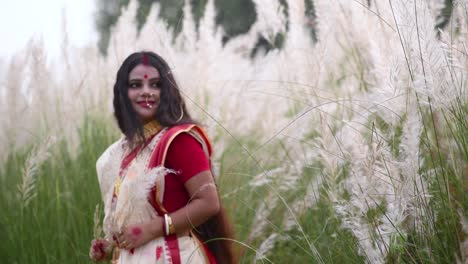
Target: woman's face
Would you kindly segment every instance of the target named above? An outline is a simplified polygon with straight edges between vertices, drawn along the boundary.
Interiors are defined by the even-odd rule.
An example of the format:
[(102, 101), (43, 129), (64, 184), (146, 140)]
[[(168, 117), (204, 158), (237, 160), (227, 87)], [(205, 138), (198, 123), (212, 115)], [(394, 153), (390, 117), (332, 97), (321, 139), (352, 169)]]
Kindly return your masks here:
[(149, 65), (138, 64), (129, 74), (128, 89), (128, 96), (133, 107), (138, 117), (145, 124), (150, 121), (153, 120), (156, 113), (160, 98), (160, 89), (159, 87), (160, 75), (157, 69)]

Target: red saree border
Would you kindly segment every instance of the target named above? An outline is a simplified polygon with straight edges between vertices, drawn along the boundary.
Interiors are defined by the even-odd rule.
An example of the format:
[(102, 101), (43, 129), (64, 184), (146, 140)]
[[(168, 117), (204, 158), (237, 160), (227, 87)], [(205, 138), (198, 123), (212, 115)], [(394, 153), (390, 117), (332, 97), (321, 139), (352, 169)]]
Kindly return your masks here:
[[(149, 168), (153, 168), (164, 164), (170, 144), (172, 143), (176, 136), (182, 133), (194, 131), (203, 138), (204, 142), (208, 148), (209, 156), (211, 156), (212, 150), (211, 144), (206, 134), (203, 129), (198, 126), (194, 124), (186, 124), (182, 125), (176, 126), (169, 128), (162, 137), (159, 142), (151, 156), (148, 166)], [(164, 215), (167, 211), (164, 207), (159, 199), (158, 199), (160, 188), (155, 188), (155, 195), (149, 198), (156, 210), (160, 215)]]
[(197, 133), (202, 137), (206, 144), (208, 148), (209, 153), (210, 157), (212, 153), (212, 148), (211, 143), (203, 129), (196, 125), (192, 124), (185, 124), (170, 128), (160, 140), (159, 144), (155, 150), (155, 152), (152, 156), (149, 165), (152, 166), (156, 166), (164, 164), (166, 157), (168, 149), (170, 145), (176, 136), (184, 132), (188, 132), (193, 131)]
[[(212, 152), (212, 146), (206, 134), (201, 127), (194, 124), (184, 124), (169, 128), (161, 138), (150, 158), (148, 168), (153, 168), (164, 164), (170, 144), (171, 144), (177, 135), (186, 132), (194, 132), (200, 136), (204, 142), (199, 142), (206, 145), (208, 149), (208, 155), (211, 156)], [(174, 264), (181, 264), (180, 251), (177, 236), (175, 233), (174, 235), (166, 236), (165, 240), (167, 244), (171, 258)], [(160, 188), (157, 188), (157, 184), (153, 189), (155, 194), (150, 196), (150, 202), (158, 213), (161, 216), (168, 212), (158, 198)], [(196, 238), (195, 238), (202, 246), (205, 255), (210, 262), (211, 263), (216, 263), (204, 244)], [(201, 140), (194, 136), (197, 141)]]
[(161, 132), (160, 130), (158, 133), (156, 133), (148, 138), (144, 144), (144, 145), (136, 147), (136, 148), (132, 150), (129, 154), (124, 157), (121, 163), (120, 171), (119, 172), (119, 177), (123, 171), (127, 168), (136, 157), (140, 151), (141, 150), (145, 148), (153, 139), (157, 134)]

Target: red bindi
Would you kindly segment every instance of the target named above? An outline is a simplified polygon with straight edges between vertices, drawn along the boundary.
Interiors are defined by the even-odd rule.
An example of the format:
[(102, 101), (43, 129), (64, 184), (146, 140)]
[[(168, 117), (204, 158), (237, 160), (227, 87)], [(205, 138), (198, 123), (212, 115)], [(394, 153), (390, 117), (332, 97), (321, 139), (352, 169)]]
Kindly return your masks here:
[(147, 79), (148, 77), (147, 73), (146, 75), (145, 73), (144, 78)]
[(131, 230), (133, 235), (135, 236), (139, 236), (141, 234), (142, 230), (140, 228), (136, 227)]

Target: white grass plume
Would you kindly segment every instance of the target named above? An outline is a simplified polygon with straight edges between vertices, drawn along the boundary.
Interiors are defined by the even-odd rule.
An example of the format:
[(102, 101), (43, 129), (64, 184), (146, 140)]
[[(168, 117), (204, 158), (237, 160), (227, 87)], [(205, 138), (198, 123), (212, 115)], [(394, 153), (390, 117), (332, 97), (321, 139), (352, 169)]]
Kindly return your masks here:
[(268, 252), (274, 248), (274, 245), (278, 237), (278, 234), (274, 233), (272, 233), (263, 241), (256, 253), (255, 260), (258, 260), (265, 259)]
[(276, 168), (271, 170), (262, 172), (256, 175), (253, 179), (249, 181), (249, 185), (252, 187), (259, 187), (270, 184), (274, 180), (274, 176), (279, 174), (284, 171), (283, 170), (282, 168)]
[(255, 31), (263, 36), (267, 40), (272, 44), (274, 44), (274, 39), (277, 33), (282, 33), (282, 34), (286, 33), (286, 19), (284, 13), (283, 6), (277, 1), (253, 0), (257, 14), (257, 19), (255, 23), (252, 27), (256, 27)]
[[(318, 200), (320, 196), (320, 189), (322, 186), (322, 176), (318, 176), (308, 183), (307, 187), (306, 192), (303, 198), (299, 198), (293, 203), (291, 207), (294, 214), (296, 214), (296, 219), (297, 219), (309, 210), (315, 205)], [(296, 221), (290, 213), (287, 213), (283, 221), (283, 226), (286, 231), (290, 230), (297, 225)]]
[(50, 157), (50, 149), (55, 141), (55, 137), (47, 137), (42, 143), (31, 151), (28, 156), (26, 160), (24, 168), (22, 174), (22, 183), (18, 187), (21, 203), (22, 209), (28, 206), (31, 200), (35, 197), (37, 193), (35, 188), (36, 186), (36, 177), (41, 165)]
[(250, 242), (257, 238), (262, 234), (264, 230), (270, 223), (268, 219), (272, 210), (277, 206), (279, 198), (275, 193), (269, 192), (269, 193), (260, 204), (260, 205), (255, 211), (255, 217), (253, 221), (253, 225), (246, 240)]
[(94, 216), (93, 219), (94, 225), (93, 234), (94, 238), (98, 238), (101, 237), (103, 229), (102, 231), (102, 228), (100, 218), (100, 214), (101, 209), (100, 208), (100, 204), (97, 204), (95, 208)]
[(120, 232), (122, 228), (130, 224), (134, 224), (143, 222), (152, 219), (156, 216), (156, 213), (148, 200), (148, 196), (151, 189), (154, 185), (158, 177), (162, 177), (171, 171), (163, 167), (157, 167), (145, 172), (137, 172), (135, 177), (130, 178), (126, 177), (120, 187), (119, 196), (115, 210), (112, 215), (113, 219), (113, 228), (115, 232)]

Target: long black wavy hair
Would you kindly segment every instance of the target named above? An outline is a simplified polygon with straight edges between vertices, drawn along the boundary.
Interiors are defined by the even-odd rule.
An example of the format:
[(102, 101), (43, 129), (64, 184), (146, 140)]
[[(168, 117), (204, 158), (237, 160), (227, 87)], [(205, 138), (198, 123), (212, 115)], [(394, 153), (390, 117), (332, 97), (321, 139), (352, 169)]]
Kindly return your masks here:
[[(124, 61), (118, 71), (114, 88), (114, 97), (113, 101), (114, 109), (114, 114), (120, 129), (132, 146), (137, 138), (144, 139), (143, 124), (139, 119), (132, 105), (128, 96), (129, 82), (129, 74), (137, 65), (142, 64), (151, 66), (157, 69), (160, 75), (160, 99), (157, 111), (154, 117), (162, 126), (169, 127), (181, 124), (198, 124), (191, 117), (187, 110), (179, 89), (171, 70), (166, 61), (160, 56), (152, 52), (144, 51), (131, 54)], [(208, 247), (215, 257), (218, 263), (236, 263), (237, 260), (232, 248), (233, 228), (222, 205), (218, 214), (217, 214), (195, 229), (195, 233)]]

